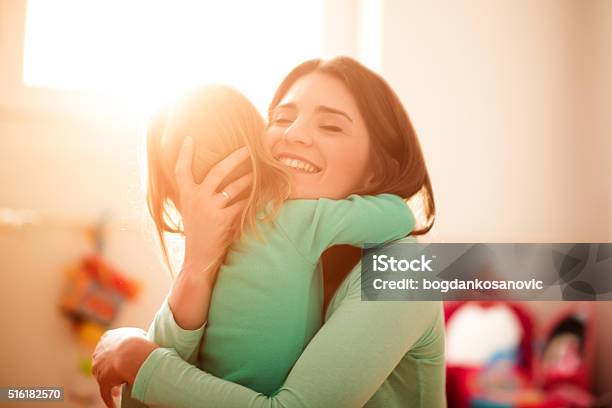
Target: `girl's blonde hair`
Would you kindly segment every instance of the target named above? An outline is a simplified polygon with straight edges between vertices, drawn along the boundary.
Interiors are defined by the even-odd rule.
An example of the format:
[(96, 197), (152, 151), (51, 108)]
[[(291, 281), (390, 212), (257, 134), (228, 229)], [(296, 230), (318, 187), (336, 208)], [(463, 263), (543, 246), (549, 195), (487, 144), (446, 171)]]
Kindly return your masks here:
[[(271, 221), (290, 194), (289, 173), (271, 154), (261, 141), (265, 130), (265, 122), (257, 110), (246, 97), (231, 87), (219, 85), (210, 85), (198, 88), (158, 113), (150, 123), (147, 132), (147, 156), (148, 166), (147, 203), (150, 214), (155, 224), (165, 261), (173, 278), (174, 274), (163, 233), (184, 233), (181, 216), (178, 210), (178, 193), (174, 170), (180, 148), (186, 136), (192, 137), (194, 145), (192, 172), (195, 183), (201, 183), (211, 168), (238, 148), (247, 146), (251, 154), (250, 163), (229, 175), (221, 187), (252, 170), (253, 181), (244, 211), (241, 216), (240, 227), (233, 239), (238, 238), (248, 230), (252, 231), (258, 239), (262, 239), (256, 229), (256, 216), (262, 209), (267, 211), (262, 217), (262, 221)], [(224, 254), (220, 254), (215, 262), (219, 262)], [(267, 203), (272, 204), (268, 211)]]

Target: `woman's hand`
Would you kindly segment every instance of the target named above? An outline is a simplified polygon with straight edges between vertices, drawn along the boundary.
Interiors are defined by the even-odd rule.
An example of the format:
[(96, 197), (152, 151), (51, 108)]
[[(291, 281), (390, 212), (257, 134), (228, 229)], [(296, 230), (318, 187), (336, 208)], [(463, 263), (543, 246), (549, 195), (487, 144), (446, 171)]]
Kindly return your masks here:
[(232, 202), (252, 184), (252, 172), (244, 175), (218, 191), (221, 184), (227, 176), (250, 157), (247, 147), (239, 148), (217, 164), (210, 170), (200, 185), (194, 182), (192, 172), (193, 142), (191, 138), (186, 138), (177, 159), (175, 170), (178, 194), (178, 208), (181, 214), (185, 237), (185, 256), (182, 269), (173, 284), (168, 298), (168, 302), (177, 324), (183, 329), (194, 330), (200, 327), (206, 321), (213, 287), (218, 269), (234, 236), (242, 212), (246, 204), (246, 198)]
[(249, 152), (246, 146), (235, 151), (212, 168), (200, 185), (194, 182), (192, 173), (193, 141), (191, 137), (187, 137), (178, 156), (175, 171), (179, 200), (178, 206), (182, 219), (185, 237), (185, 255), (183, 267), (188, 267), (201, 273), (216, 274), (217, 268), (210, 267), (224, 255), (232, 239), (242, 211), (246, 204), (246, 199), (234, 201), (252, 182), (252, 173), (246, 174), (225, 187), (222, 191), (218, 191), (220, 185), (229, 174), (249, 158)]
[(118, 387), (126, 382), (132, 385), (141, 366), (152, 351), (159, 346), (147, 340), (146, 334), (143, 330), (135, 328), (119, 328), (105, 332), (98, 343), (92, 357), (92, 373), (98, 383), (101, 396), (107, 407), (115, 408), (112, 396), (118, 392)]

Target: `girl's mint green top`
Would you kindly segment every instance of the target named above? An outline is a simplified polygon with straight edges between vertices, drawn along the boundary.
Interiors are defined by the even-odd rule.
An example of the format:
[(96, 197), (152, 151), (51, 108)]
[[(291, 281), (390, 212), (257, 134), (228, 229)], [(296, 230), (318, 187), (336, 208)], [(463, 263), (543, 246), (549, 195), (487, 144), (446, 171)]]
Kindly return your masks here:
[[(232, 247), (218, 277), (211, 301), (208, 323), (197, 330), (184, 330), (176, 324), (166, 298), (149, 331), (149, 338), (162, 347), (150, 354), (141, 367), (131, 390), (124, 391), (124, 406), (138, 406), (128, 395), (150, 406), (184, 407), (201, 406), (243, 407), (256, 406), (356, 407), (366, 404), (373, 406), (440, 406), (444, 405), (443, 327), (440, 302), (361, 302), (360, 267), (354, 269), (337, 291), (328, 308), (324, 324), (319, 331), (322, 301), (322, 283), (319, 257), (328, 246), (344, 243), (359, 245), (369, 242), (384, 242), (405, 236), (414, 226), (414, 219), (401, 197), (386, 194), (378, 196), (351, 196), (346, 200), (289, 200), (282, 208), (274, 224), (277, 228), (260, 227), (266, 244), (248, 235)], [(204, 333), (200, 363), (195, 367), (201, 337)]]
[(284, 203), (274, 223), (258, 223), (264, 241), (257, 240), (252, 234), (247, 234), (232, 246), (218, 274), (211, 300), (198, 366), (210, 374), (240, 384), (270, 396), (280, 387), (305, 347), (322, 324), (323, 287), (321, 266), (319, 260), (324, 250), (335, 244), (361, 245), (367, 242), (384, 242), (404, 237), (413, 229), (415, 220), (406, 203), (398, 196), (385, 194), (378, 196), (351, 196), (347, 199), (290, 200)]

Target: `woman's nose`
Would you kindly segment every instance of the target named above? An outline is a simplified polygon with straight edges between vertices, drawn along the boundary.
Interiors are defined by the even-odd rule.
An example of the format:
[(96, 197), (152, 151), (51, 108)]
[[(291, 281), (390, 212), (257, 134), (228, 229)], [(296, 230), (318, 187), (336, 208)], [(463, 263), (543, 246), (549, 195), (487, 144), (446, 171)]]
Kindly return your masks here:
[(308, 146), (312, 145), (312, 138), (310, 135), (311, 131), (306, 123), (296, 120), (291, 126), (287, 128), (284, 134), (284, 138), (287, 143), (298, 143), (303, 145)]

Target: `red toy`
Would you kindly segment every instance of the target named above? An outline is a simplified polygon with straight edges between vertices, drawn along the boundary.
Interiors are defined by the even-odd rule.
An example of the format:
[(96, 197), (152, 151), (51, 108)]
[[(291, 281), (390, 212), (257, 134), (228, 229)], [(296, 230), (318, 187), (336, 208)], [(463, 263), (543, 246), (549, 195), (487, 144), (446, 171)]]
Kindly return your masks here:
[(445, 302), (445, 320), (447, 325), (460, 309), (467, 304), (476, 305), (484, 309), (501, 304), (508, 308), (519, 323), (522, 333), (515, 352), (499, 356), (484, 366), (447, 364), (447, 398), (449, 407), (464, 408), (474, 407), (491, 408), (535, 408), (588, 407), (593, 404), (595, 398), (589, 393), (594, 347), (594, 306), (588, 302), (571, 304), (556, 317), (545, 331), (542, 342), (544, 346), (538, 353), (534, 353), (534, 332), (532, 320), (527, 310), (517, 303), (507, 302)]
[(108, 326), (115, 317), (121, 304), (124, 299), (132, 299), (138, 294), (139, 286), (133, 281), (123, 276), (118, 270), (113, 267), (99, 254), (87, 256), (75, 267), (68, 269), (66, 287), (61, 300), (62, 311), (76, 323), (92, 321), (102, 326)]

